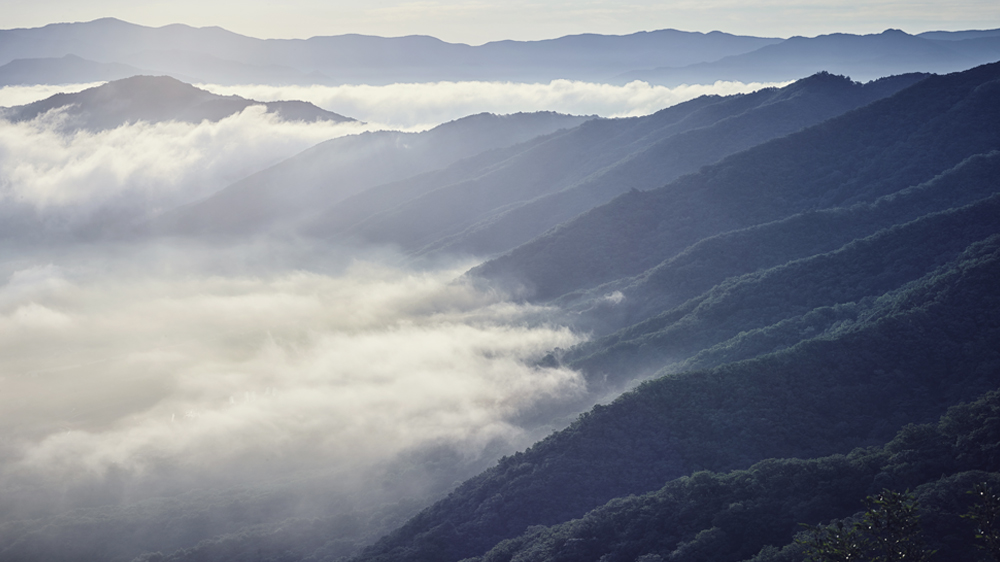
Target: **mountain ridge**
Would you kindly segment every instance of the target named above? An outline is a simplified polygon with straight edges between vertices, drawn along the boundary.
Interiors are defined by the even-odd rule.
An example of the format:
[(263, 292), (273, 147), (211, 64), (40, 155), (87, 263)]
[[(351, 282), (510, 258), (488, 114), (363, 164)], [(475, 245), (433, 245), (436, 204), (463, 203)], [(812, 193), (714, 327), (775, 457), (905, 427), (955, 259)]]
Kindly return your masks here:
[[(954, 166), (970, 155), (995, 149), (999, 134), (989, 126), (997, 110), (993, 104), (1000, 62), (945, 76), (932, 76), (892, 96), (798, 132), (733, 155), (696, 173), (657, 189), (625, 194), (568, 222), (522, 246), (471, 270), (470, 275), (510, 279), (540, 301), (650, 269), (700, 239), (711, 235), (764, 222), (811, 208), (841, 206), (868, 200), (926, 181), (946, 167)], [(968, 129), (968, 136), (956, 136), (954, 144), (938, 145), (936, 139), (946, 137), (957, 124)], [(928, 145), (910, 153), (904, 139), (929, 140)], [(735, 175), (738, 165), (755, 169), (744, 181)], [(798, 161), (812, 159), (817, 168), (806, 171), (796, 166)], [(840, 126), (857, 129), (858, 134), (848, 135), (836, 130)], [(882, 151), (880, 159), (869, 162), (868, 151)], [(916, 110), (927, 117), (919, 121), (910, 118)], [(578, 255), (585, 247), (591, 257), (585, 261)], [(882, 162), (898, 163), (887, 170)], [(712, 190), (731, 189), (726, 194)]]
[(527, 141), (539, 136), (558, 134), (559, 130), (586, 122), (590, 117), (567, 116), (549, 111), (508, 115), (479, 114), (446, 123), (422, 133), (406, 133), (395, 131), (378, 131), (333, 139), (319, 144), (294, 157), (224, 188), (208, 198), (168, 212), (148, 225), (152, 234), (241, 236), (271, 228), (285, 228), (283, 220), (348, 197), (365, 189), (450, 165), (460, 160)]
[[(642, 192), (634, 191), (582, 216), (605, 237), (624, 228), (617, 216), (638, 232), (655, 233), (645, 215), (679, 224), (694, 238), (706, 239), (701, 223), (718, 222), (707, 232), (731, 233), (727, 221), (702, 214), (681, 221), (690, 211), (687, 200), (703, 205), (728, 198), (726, 210), (747, 207), (750, 196), (777, 203), (781, 216), (835, 209), (865, 223), (864, 209), (888, 213), (874, 234), (847, 232), (836, 250), (802, 255), (779, 265), (726, 276), (696, 297), (652, 320), (676, 328), (661, 339), (645, 338), (637, 325), (633, 349), (622, 349), (622, 357), (659, 352), (649, 369), (670, 363), (671, 347), (692, 341), (691, 349), (718, 356), (678, 371), (662, 371), (524, 451), (505, 458), (361, 553), (358, 561), (420, 560), (449, 561), (481, 556), (485, 560), (597, 560), (605, 553), (544, 542), (543, 524), (557, 534), (595, 507), (661, 488), (665, 482), (699, 471), (745, 469), (766, 458), (817, 457), (882, 444), (908, 423), (929, 423), (955, 404), (995, 389), (1000, 361), (1000, 297), (995, 280), (1000, 271), (1000, 198), (996, 186), (999, 64), (959, 73), (926, 79), (883, 99), (790, 136), (769, 141), (657, 190), (676, 211), (668, 215)], [(550, 242), (553, 246), (571, 240), (586, 250), (552, 264), (557, 253), (534, 254), (529, 263), (554, 270), (553, 280), (593, 276), (592, 264), (609, 255), (628, 261), (652, 247), (636, 241), (594, 246), (592, 237), (565, 234), (572, 224), (553, 231), (564, 237)], [(637, 373), (633, 365), (622, 363), (587, 373), (592, 390)], [(587, 369), (586, 361), (563, 349), (541, 363)], [(807, 206), (779, 200), (794, 190), (812, 195)], [(730, 545), (722, 537), (706, 533), (701, 539), (705, 548)], [(736, 195), (722, 188), (743, 183), (753, 188)], [(616, 341), (582, 344), (614, 352)], [(682, 321), (687, 314), (706, 314), (704, 323)], [(639, 516), (628, 516), (614, 525), (642, 524)], [(967, 194), (940, 194), (971, 183)], [(861, 165), (850, 154), (860, 147), (866, 158)], [(723, 560), (741, 560), (756, 552), (741, 552)], [(527, 245), (540, 248), (553, 232)], [(683, 191), (681, 185), (716, 188)], [(623, 273), (612, 269), (601, 272), (612, 278)], [(905, 120), (915, 114), (925, 116), (918, 123)]]
[[(115, 62), (141, 50), (167, 51), (188, 49), (240, 64), (275, 65), (307, 74), (315, 71), (330, 77), (320, 83), (382, 83), (416, 81), (507, 79), (523, 81), (567, 79), (594, 79), (615, 74), (614, 68), (651, 66), (658, 60), (684, 64), (751, 50), (776, 39), (665, 30), (620, 36), (579, 35), (534, 42), (492, 42), (476, 47), (459, 43), (448, 43), (429, 36), (382, 37), (353, 34), (295, 39), (256, 39), (217, 28), (196, 28), (179, 23), (153, 29), (110, 18), (90, 22), (58, 24), (29, 29), (0, 30), (0, 65), (17, 58), (60, 57), (68, 53), (99, 62)], [(181, 71), (175, 64), (166, 61), (150, 70), (167, 74)], [(284, 83), (316, 83), (316, 77), (287, 79)], [(616, 55), (606, 60), (609, 44), (623, 45), (611, 49)], [(211, 82), (211, 76), (194, 76), (200, 81)], [(691, 46), (679, 49), (684, 40), (691, 40)], [(532, 52), (529, 57), (519, 52), (526, 48)], [(554, 46), (557, 52), (546, 55)]]
[[(933, 36), (911, 35), (897, 29), (890, 29), (878, 34), (858, 35), (839, 33), (810, 37), (795, 36), (777, 44), (767, 45), (748, 53), (733, 55), (715, 61), (696, 64), (678, 68), (663, 68), (630, 72), (617, 76), (620, 82), (639, 80), (670, 85), (704, 81), (707, 75), (721, 80), (756, 81), (781, 81), (823, 70), (838, 74), (846, 74), (861, 80), (869, 80), (892, 74), (902, 74), (915, 71), (939, 73), (959, 71), (1000, 59), (1000, 37), (986, 34), (967, 39), (935, 40)], [(969, 45), (977, 45), (979, 49), (969, 49)]]
[(308, 102), (294, 101), (259, 102), (236, 96), (220, 96), (167, 76), (132, 76), (74, 93), (62, 93), (25, 105), (0, 109), (0, 117), (12, 122), (30, 121), (50, 111), (62, 111), (68, 118), (63, 128), (79, 128), (95, 131), (104, 130), (139, 121), (153, 122), (174, 121), (197, 123), (204, 120), (216, 121), (237, 113), (253, 105), (263, 105), (268, 112), (288, 121), (330, 121), (338, 123), (356, 121), (351, 118), (324, 110)]

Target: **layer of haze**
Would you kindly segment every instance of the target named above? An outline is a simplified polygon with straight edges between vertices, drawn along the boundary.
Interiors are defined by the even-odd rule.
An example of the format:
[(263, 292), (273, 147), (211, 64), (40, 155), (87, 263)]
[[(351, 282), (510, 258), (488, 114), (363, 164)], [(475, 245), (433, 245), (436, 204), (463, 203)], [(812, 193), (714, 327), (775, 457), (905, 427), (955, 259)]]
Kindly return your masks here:
[(745, 35), (780, 37), (834, 33), (876, 33), (888, 28), (900, 28), (912, 34), (932, 30), (1000, 28), (1000, 19), (995, 0), (919, 1), (877, 0), (833, 0), (821, 2), (806, 0), (711, 0), (707, 1), (673, 0), (668, 2), (644, 0), (625, 3), (602, 0), (569, 3), (546, 0), (518, 0), (506, 3), (452, 0), (376, 0), (362, 3), (352, 0), (294, 0), (278, 4), (262, 0), (176, 0), (169, 2), (127, 2), (123, 0), (102, 0), (79, 2), (72, 0), (7, 0), (4, 4), (4, 27), (35, 27), (58, 21), (86, 21), (109, 16), (152, 27), (181, 23), (196, 26), (220, 26), (232, 31), (260, 38), (296, 38), (353, 33), (387, 36), (430, 35), (447, 41), (474, 44), (506, 39), (537, 40), (582, 33), (624, 34), (667, 28), (706, 32), (716, 30)]
[[(328, 87), (205, 86), (212, 91), (258, 99), (303, 99), (367, 122), (348, 124), (281, 122), (259, 105), (214, 123), (134, 123), (103, 132), (66, 131), (63, 113), (56, 111), (31, 121), (0, 126), (0, 335), (0, 489), (25, 491), (36, 502), (44, 490), (88, 490), (124, 478), (144, 494), (172, 493), (198, 486), (252, 484), (311, 471), (323, 471), (322, 481), (347, 488), (390, 467), (406, 466), (435, 451), (451, 451), (472, 465), (526, 445), (552, 428), (554, 412), (572, 412), (587, 395), (578, 373), (538, 363), (552, 349), (570, 347), (585, 337), (566, 328), (555, 310), (511, 303), (504, 296), (456, 282), (471, 262), (418, 271), (389, 266), (394, 257), (294, 239), (257, 238), (228, 243), (129, 240), (127, 236), (91, 237), (78, 234), (117, 220), (133, 225), (165, 209), (206, 196), (238, 179), (331, 137), (379, 128), (421, 129), (476, 112), (556, 111), (611, 116), (646, 114), (701, 94), (749, 91), (763, 86), (727, 83), (669, 89), (637, 82), (619, 87), (557, 80), (549, 84), (453, 83)], [(54, 93), (50, 87), (3, 89), (0, 104), (22, 103)], [(429, 489), (441, 490), (461, 475), (450, 467), (444, 475), (423, 477)], [(25, 243), (24, 238), (60, 228), (62, 234)], [(386, 477), (387, 483), (420, 480)]]
[[(554, 111), (567, 114), (609, 117), (640, 116), (704, 95), (732, 95), (785, 84), (726, 82), (665, 87), (637, 81), (622, 86), (565, 80), (555, 80), (547, 83), (482, 82), (478, 81), (383, 85), (301, 86), (238, 85), (196, 84), (200, 88), (222, 95), (236, 95), (260, 101), (295, 100), (309, 101), (321, 107), (368, 123), (367, 129), (385, 128), (407, 130), (424, 129), (447, 121), (482, 112), (501, 114), (537, 111)], [(94, 84), (54, 86), (9, 86), (0, 88), (0, 107), (26, 104), (62, 92), (77, 92)]]
[(254, 85), (238, 86), (198, 85), (217, 94), (229, 95), (234, 94), (263, 101), (286, 99), (303, 99), (324, 108), (360, 119), (405, 128), (424, 127), (482, 112), (501, 114), (538, 111), (554, 111), (567, 114), (612, 117), (641, 116), (704, 95), (726, 95), (745, 93), (780, 84), (764, 83), (718, 82), (708, 85), (684, 85), (672, 88), (636, 81), (622, 86), (565, 80), (556, 80), (546, 83), (477, 82), (445, 82), (416, 84), (323, 86), (287, 86), (281, 87)]
[[(550, 429), (539, 414), (580, 399), (586, 390), (577, 372), (537, 365), (553, 348), (571, 346), (583, 337), (558, 323), (553, 310), (510, 303), (502, 296), (455, 281), (471, 262), (418, 271), (389, 266), (392, 256), (293, 239), (257, 238), (231, 244), (82, 237), (73, 228), (108, 224), (109, 210), (134, 221), (209, 194), (242, 177), (326, 139), (387, 125), (281, 122), (258, 105), (215, 123), (136, 123), (101, 132), (66, 131), (63, 113), (56, 111), (29, 122), (0, 124), (0, 296), (0, 488), (36, 504), (125, 481), (145, 496), (216, 485), (249, 485), (319, 471), (327, 488), (370, 489), (360, 482), (394, 466), (404, 466), (434, 451), (449, 451), (473, 465), (526, 445)], [(402, 107), (427, 94), (421, 90), (382, 113), (434, 123), (442, 109), (431, 104), (410, 115)], [(422, 479), (434, 490), (451, 484), (458, 474), (450, 469), (447, 475)], [(41, 231), (68, 226), (62, 235), (23, 242)], [(20, 220), (31, 213), (40, 219), (34, 223)]]
[[(705, 94), (728, 94), (751, 91), (768, 85), (727, 82), (669, 88), (639, 82), (618, 86), (560, 80), (545, 84), (473, 82), (324, 87), (223, 86), (201, 85), (218, 94), (237, 94), (257, 100), (303, 99), (334, 111), (361, 119), (364, 123), (324, 123), (282, 122), (258, 105), (215, 123), (135, 123), (106, 131), (65, 133), (61, 128), (65, 116), (55, 110), (32, 121), (0, 126), (0, 216), (35, 216), (50, 228), (66, 233), (96, 227), (94, 223), (133, 225), (170, 208), (203, 198), (250, 174), (278, 162), (326, 139), (380, 129), (421, 130), (480, 111), (504, 114), (522, 111), (552, 110), (572, 114), (595, 114), (608, 117), (642, 115)], [(24, 103), (54, 93), (51, 86), (2, 88), (0, 104)], [(15, 237), (18, 223), (8, 221), (0, 232)], [(67, 86), (64, 91), (78, 91), (83, 86)]]
[(3, 202), (14, 200), (43, 209), (72, 208), (80, 212), (123, 196), (139, 198), (153, 210), (172, 207), (207, 195), (266, 166), (274, 164), (326, 139), (361, 132), (369, 127), (357, 124), (283, 122), (265, 112), (264, 106), (251, 106), (242, 112), (216, 122), (189, 123), (173, 122), (151, 124), (142, 122), (98, 132), (81, 131), (67, 135), (58, 129), (63, 117), (57, 110), (32, 121), (5, 125), (0, 130), (0, 173), (3, 177)]
[(488, 447), (524, 446), (525, 430), (513, 420), (531, 409), (578, 398), (584, 387), (576, 372), (532, 365), (551, 349), (575, 344), (580, 336), (546, 321), (548, 310), (506, 303), (501, 296), (452, 282), (465, 267), (418, 272), (400, 270), (357, 259), (317, 272), (329, 252), (320, 247), (298, 265), (314, 264), (314, 269), (296, 268), (271, 257), (305, 251), (288, 242), (223, 248), (154, 246), (77, 246), (71, 252), (39, 254), (5, 262), (0, 293), (0, 476), (0, 485), (89, 485), (110, 473), (127, 474), (153, 491), (168, 484), (156, 480), (163, 474), (201, 483), (245, 483), (317, 469), (340, 473), (337, 481), (350, 482), (402, 455), (433, 447), (451, 447), (473, 460)]

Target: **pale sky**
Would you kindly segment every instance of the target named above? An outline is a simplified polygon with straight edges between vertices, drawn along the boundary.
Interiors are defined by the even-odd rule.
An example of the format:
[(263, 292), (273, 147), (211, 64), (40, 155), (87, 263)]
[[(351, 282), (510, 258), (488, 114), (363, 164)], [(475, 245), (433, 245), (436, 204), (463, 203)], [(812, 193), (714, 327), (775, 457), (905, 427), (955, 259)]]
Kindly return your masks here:
[(219, 26), (235, 32), (259, 38), (299, 38), (350, 33), (390, 36), (418, 34), (435, 36), (447, 41), (474, 44), (503, 39), (532, 40), (581, 33), (624, 34), (668, 28), (705, 32), (717, 30), (746, 35), (785, 37), (796, 35), (812, 36), (833, 32), (876, 33), (891, 27), (914, 33), (932, 30), (1000, 29), (1000, 2), (996, 0), (661, 0), (583, 0), (579, 1), (551, 0), (465, 1), (453, 0), (283, 0), (109, 0), (0, 0), (0, 28), (37, 27), (56, 22), (87, 21), (108, 16), (147, 26), (183, 23), (197, 27)]

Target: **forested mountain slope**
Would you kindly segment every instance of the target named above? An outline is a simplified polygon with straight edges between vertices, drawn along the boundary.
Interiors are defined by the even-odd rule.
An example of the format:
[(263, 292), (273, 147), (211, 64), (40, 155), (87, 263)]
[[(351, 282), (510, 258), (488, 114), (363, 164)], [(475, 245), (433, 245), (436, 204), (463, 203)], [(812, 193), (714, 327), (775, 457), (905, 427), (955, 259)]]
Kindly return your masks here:
[[(602, 290), (621, 291), (581, 315), (613, 315), (616, 304), (639, 299), (635, 314), (646, 319), (615, 334), (549, 357), (586, 371), (591, 388), (613, 390), (639, 374), (667, 366), (659, 377), (582, 416), (577, 422), (471, 480), (366, 551), (358, 560), (457, 560), (491, 553), (483, 560), (532, 559), (596, 560), (609, 552), (629, 560), (648, 552), (667, 557), (684, 543), (702, 544), (680, 560), (700, 559), (692, 553), (719, 552), (723, 561), (752, 557), (764, 546), (790, 543), (795, 523), (850, 515), (876, 482), (906, 486), (907, 482), (875, 477), (882, 469), (863, 461), (852, 483), (799, 512), (790, 504), (774, 526), (749, 542), (711, 530), (718, 512), (674, 505), (656, 513), (677, 529), (613, 547), (613, 534), (577, 535), (581, 522), (547, 530), (530, 527), (567, 522), (616, 497), (649, 492), (693, 471), (746, 469), (765, 458), (819, 457), (886, 442), (906, 423), (930, 423), (952, 405), (996, 388), (1000, 379), (1000, 189), (997, 179), (1000, 114), (1000, 67), (993, 65), (958, 74), (929, 78), (889, 98), (801, 132), (763, 144), (654, 191), (629, 193), (472, 272), (501, 280), (511, 270), (533, 283), (538, 297), (551, 297), (609, 280), (617, 282), (590, 292), (563, 296), (565, 304), (596, 303)], [(643, 529), (645, 512), (639, 508), (607, 525)], [(752, 486), (746, 501), (769, 503), (766, 490)], [(933, 469), (912, 484), (932, 483), (948, 471)], [(993, 465), (954, 466), (954, 471), (998, 469)], [(912, 452), (911, 462), (937, 462)], [(773, 461), (762, 471), (796, 462)], [(607, 321), (628, 324), (627, 314)]]
[[(996, 188), (991, 179), (1000, 176), (1000, 153), (994, 152), (972, 156), (929, 181), (880, 198), (871, 203), (860, 203), (850, 206), (807, 211), (772, 222), (720, 234), (701, 240), (674, 257), (634, 277), (628, 277), (559, 299), (560, 304), (601, 322), (601, 326), (630, 326), (678, 305), (706, 291), (727, 278), (777, 266), (793, 260), (833, 250), (851, 240), (869, 235), (883, 228), (915, 219), (928, 213), (965, 205), (994, 193)], [(622, 299), (611, 305), (605, 295), (620, 292)]]
[(768, 89), (745, 95), (699, 98), (641, 118), (590, 121), (569, 132), (514, 148), (502, 158), (480, 159), (477, 165), (465, 161), (449, 169), (370, 189), (338, 204), (321, 214), (307, 229), (315, 235), (352, 238), (361, 242), (396, 245), (409, 253), (490, 255), (505, 251), (527, 241), (554, 226), (631, 189), (650, 189), (733, 153), (795, 131), (889, 95), (921, 79), (923, 74), (892, 77), (862, 85), (839, 76), (817, 74), (780, 89)]
[(993, 391), (970, 403), (953, 407), (936, 424), (908, 425), (884, 446), (856, 449), (848, 454), (809, 459), (771, 459), (728, 474), (701, 472), (672, 481), (655, 492), (614, 500), (578, 519), (549, 528), (534, 527), (520, 537), (502, 542), (477, 560), (492, 562), (522, 561), (593, 560), (631, 562), (646, 554), (660, 557), (653, 560), (734, 562), (747, 559), (776, 562), (802, 560), (804, 547), (791, 541), (810, 537), (799, 525), (825, 523), (832, 519), (860, 518), (864, 498), (884, 490), (914, 490), (922, 525), (917, 526), (917, 541), (926, 543), (926, 550), (937, 550), (933, 560), (943, 562), (981, 560), (977, 546), (987, 547), (986, 541), (976, 541), (976, 535), (991, 532), (964, 517), (977, 499), (970, 494), (978, 483), (1000, 492), (1000, 458), (996, 450), (1000, 418), (1000, 393)]
[[(648, 311), (672, 293), (673, 281), (682, 276), (688, 284), (678, 283), (681, 292), (698, 283), (718, 283), (704, 292), (620, 331), (576, 347), (561, 358), (596, 380), (613, 381), (623, 376), (632, 378), (646, 369), (702, 367), (743, 359), (774, 348), (791, 346), (812, 334), (821, 333), (837, 323), (856, 320), (856, 305), (906, 284), (956, 255), (969, 244), (997, 232), (998, 195), (993, 178), (1000, 177), (1000, 153), (976, 158), (918, 188), (868, 204), (814, 213), (722, 236), (684, 256), (684, 263), (655, 268), (656, 285), (626, 289), (619, 307), (652, 294), (651, 301), (637, 304)], [(707, 279), (687, 270), (686, 265), (699, 258)], [(831, 245), (857, 238), (830, 252), (817, 251), (821, 240)], [(980, 199), (950, 210), (950, 199)], [(912, 219), (898, 210), (928, 213)], [(721, 258), (709, 253), (729, 244)], [(765, 260), (787, 262), (770, 267), (760, 264)], [(927, 202), (949, 210), (929, 211)], [(948, 196), (933, 198), (934, 192), (942, 192)], [(734, 252), (744, 257), (736, 262)]]
[(649, 381), (606, 406), (599, 406), (576, 423), (466, 483), (371, 548), (362, 560), (457, 560), (482, 553), (503, 539), (519, 534), (530, 525), (561, 523), (615, 497), (653, 490), (669, 480), (701, 469), (724, 470), (743, 468), (766, 458), (828, 455), (883, 441), (906, 423), (927, 422), (960, 400), (967, 400), (997, 385), (1000, 363), (1000, 236), (994, 235), (973, 244), (953, 260), (898, 289), (856, 306), (861, 309), (853, 321), (841, 323), (788, 349), (702, 371), (686, 371)]

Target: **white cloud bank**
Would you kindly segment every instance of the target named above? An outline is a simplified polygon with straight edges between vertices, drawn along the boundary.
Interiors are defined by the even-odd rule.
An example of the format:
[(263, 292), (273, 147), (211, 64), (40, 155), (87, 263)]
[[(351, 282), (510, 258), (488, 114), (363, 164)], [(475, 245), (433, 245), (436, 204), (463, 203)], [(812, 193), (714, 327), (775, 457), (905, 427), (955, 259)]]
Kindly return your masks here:
[(101, 86), (104, 82), (95, 82), (91, 83), (84, 83), (57, 85), (17, 85), (0, 87), (0, 107), (9, 107), (28, 104), (51, 96), (60, 93), (75, 93), (89, 88)]
[[(370, 123), (369, 129), (386, 128), (408, 130), (420, 130), (469, 115), (484, 112), (503, 114), (538, 111), (553, 111), (570, 114), (609, 117), (641, 116), (704, 95), (728, 95), (752, 92), (765, 87), (782, 86), (788, 83), (750, 83), (719, 81), (712, 84), (699, 84), (668, 87), (636, 81), (623, 85), (615, 85), (566, 80), (554, 80), (548, 83), (489, 82), (481, 81), (421, 83), (403, 83), (387, 85), (295, 86), (196, 84), (197, 87), (222, 95), (236, 95), (260, 101), (302, 100), (311, 102), (325, 109)], [(77, 84), (60, 86), (12, 86), (0, 88), (0, 107), (26, 104), (62, 92), (75, 92), (100, 84)]]
[(401, 453), (435, 445), (453, 445), (474, 456), (490, 443), (517, 441), (524, 431), (511, 420), (530, 408), (577, 399), (585, 391), (580, 375), (566, 369), (533, 366), (549, 349), (573, 345), (581, 338), (567, 329), (538, 321), (545, 309), (511, 304), (452, 280), (462, 269), (415, 273), (359, 262), (338, 276), (294, 270), (275, 274), (216, 276), (185, 269), (166, 276), (160, 263), (143, 275), (141, 252), (120, 261), (128, 266), (90, 256), (73, 266), (36, 265), (14, 271), (0, 288), (0, 420), (4, 475), (10, 477), (93, 478), (113, 468), (142, 477), (166, 466), (200, 475), (240, 473), (281, 474), (320, 466), (358, 472), (389, 461)]
[(702, 95), (728, 95), (755, 91), (765, 87), (784, 84), (727, 82), (720, 81), (710, 85), (683, 85), (671, 88), (635, 81), (625, 85), (614, 85), (565, 80), (556, 80), (546, 83), (483, 82), (479, 81), (397, 84), (382, 86), (360, 85), (330, 86), (272, 86), (260, 85), (226, 86), (199, 83), (198, 87), (223, 95), (237, 95), (263, 101), (298, 99), (309, 101), (325, 109), (367, 121), (382, 123), (401, 128), (426, 127), (472, 114), (487, 112), (502, 114), (538, 111), (553, 111), (570, 114), (609, 117), (642, 116)]
[(375, 126), (355, 123), (322, 123), (284, 122), (265, 112), (264, 106), (250, 106), (242, 112), (216, 122), (203, 121), (199, 124), (177, 122), (132, 124), (101, 132), (78, 131), (69, 135), (59, 130), (60, 112), (50, 112), (30, 122), (10, 123), (0, 121), (0, 205), (25, 205), (44, 214), (83, 220), (98, 209), (112, 207), (126, 209), (133, 219), (139, 220), (151, 214), (207, 196), (244, 177), (327, 139), (362, 132)]

